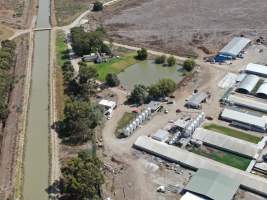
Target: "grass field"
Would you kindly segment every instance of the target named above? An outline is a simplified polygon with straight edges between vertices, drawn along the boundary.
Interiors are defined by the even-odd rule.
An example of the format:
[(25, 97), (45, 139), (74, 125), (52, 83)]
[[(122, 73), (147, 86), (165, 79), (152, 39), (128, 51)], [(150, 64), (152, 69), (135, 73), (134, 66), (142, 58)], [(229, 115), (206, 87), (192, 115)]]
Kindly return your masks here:
[(63, 31), (58, 31), (57, 34), (56, 39), (57, 37), (56, 42), (56, 61), (57, 65), (62, 66), (64, 62), (68, 60), (67, 53), (68, 53), (67, 46), (65, 42), (65, 35)]
[(226, 135), (240, 139), (253, 143), (257, 144), (261, 139), (260, 137), (254, 136), (241, 131), (240, 131), (226, 127), (214, 124), (207, 124), (203, 126), (206, 129), (218, 132), (223, 134)]
[(117, 74), (119, 73), (128, 67), (138, 62), (134, 57), (135, 55), (135, 53), (128, 53), (118, 58), (112, 58), (112, 59), (105, 63), (98, 64), (88, 63), (88, 65), (95, 67), (97, 71), (98, 75), (98, 79), (101, 81), (105, 81), (105, 78), (108, 73), (113, 73)]
[(67, 61), (66, 53), (67, 47), (66, 43), (64, 41), (65, 35), (62, 31), (58, 31), (56, 37), (56, 61), (55, 65), (56, 87), (56, 102), (57, 114), (59, 118), (62, 118), (63, 116), (64, 104), (65, 101), (63, 100), (65, 99), (64, 94), (64, 83), (63, 76), (62, 72), (61, 67), (65, 61)]
[(134, 119), (136, 115), (135, 113), (125, 112), (124, 114), (118, 123), (116, 129), (115, 133), (116, 137), (121, 138), (125, 136), (123, 135), (118, 131), (124, 128), (126, 126)]
[(194, 147), (189, 149), (189, 151), (190, 151), (197, 154), (211, 159), (230, 166), (237, 168), (241, 170), (246, 170), (251, 160), (247, 158), (242, 157), (229, 152), (223, 151), (209, 147), (204, 146), (200, 148), (196, 148)]

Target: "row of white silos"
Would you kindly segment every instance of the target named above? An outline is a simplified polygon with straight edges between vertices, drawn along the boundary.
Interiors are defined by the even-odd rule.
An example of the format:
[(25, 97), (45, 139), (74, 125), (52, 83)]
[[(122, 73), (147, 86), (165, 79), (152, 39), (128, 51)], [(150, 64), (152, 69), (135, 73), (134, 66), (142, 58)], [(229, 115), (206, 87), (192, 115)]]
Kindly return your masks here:
[(146, 109), (137, 116), (128, 126), (123, 129), (123, 132), (126, 137), (130, 136), (139, 126), (140, 125), (143, 123), (144, 123), (145, 120), (150, 119), (152, 113), (151, 108), (148, 108)]
[(188, 137), (192, 136), (192, 135), (196, 129), (196, 128), (200, 127), (200, 126), (205, 119), (205, 115), (204, 112), (201, 112), (201, 113), (197, 115), (195, 119), (194, 119), (189, 123), (185, 129), (184, 134), (183, 132), (183, 137)]

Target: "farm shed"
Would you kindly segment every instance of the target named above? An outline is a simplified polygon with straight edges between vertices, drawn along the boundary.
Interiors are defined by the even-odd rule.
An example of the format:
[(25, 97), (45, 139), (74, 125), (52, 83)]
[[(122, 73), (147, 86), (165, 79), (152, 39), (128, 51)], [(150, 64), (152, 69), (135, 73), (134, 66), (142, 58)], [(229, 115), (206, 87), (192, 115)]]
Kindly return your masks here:
[(265, 132), (266, 130), (266, 123), (264, 118), (250, 114), (234, 110), (226, 108), (225, 108), (220, 115), (221, 119), (226, 120), (224, 121), (229, 121), (232, 125), (236, 126), (250, 130), (261, 132)]
[(208, 145), (213, 146), (216, 148), (222, 149), (222, 150), (231, 152), (245, 157), (252, 158), (258, 153), (257, 145), (253, 143), (243, 140), (229, 136), (213, 131), (202, 128), (197, 128), (193, 135), (193, 139), (202, 141), (203, 143)]
[(242, 93), (247, 94), (251, 93), (254, 88), (257, 84), (260, 79), (258, 76), (254, 75), (250, 75), (252, 74), (248, 75), (242, 80), (236, 91)]
[(225, 101), (231, 105), (242, 106), (240, 107), (248, 108), (253, 110), (267, 113), (267, 103), (262, 101), (258, 101), (261, 99), (256, 100), (255, 98), (247, 97), (243, 97), (235, 95), (230, 95)]
[(191, 179), (187, 185), (186, 184), (185, 190), (197, 194), (201, 195), (201, 196), (216, 200), (232, 200), (240, 185), (240, 183), (236, 180), (217, 172), (211, 170), (199, 168), (197, 172)]
[(249, 63), (246, 67), (244, 71), (249, 74), (252, 74), (264, 77), (267, 77), (267, 66), (263, 65), (256, 64), (252, 63)]
[(154, 139), (161, 142), (165, 142), (168, 138), (169, 133), (167, 133), (169, 132), (162, 129), (160, 129), (151, 137)]
[(264, 81), (264, 82), (259, 88), (256, 93), (257, 96), (261, 98), (267, 99), (267, 81)]
[(201, 103), (205, 102), (208, 96), (207, 93), (203, 92), (198, 92), (200, 93), (194, 94), (192, 95), (190, 99), (186, 102), (185, 106), (189, 108), (195, 108), (197, 109), (201, 107)]
[(224, 48), (219, 51), (218, 55), (220, 55), (229, 58), (234, 59), (239, 56), (242, 51), (251, 43), (251, 40), (247, 38), (241, 37), (234, 37)]

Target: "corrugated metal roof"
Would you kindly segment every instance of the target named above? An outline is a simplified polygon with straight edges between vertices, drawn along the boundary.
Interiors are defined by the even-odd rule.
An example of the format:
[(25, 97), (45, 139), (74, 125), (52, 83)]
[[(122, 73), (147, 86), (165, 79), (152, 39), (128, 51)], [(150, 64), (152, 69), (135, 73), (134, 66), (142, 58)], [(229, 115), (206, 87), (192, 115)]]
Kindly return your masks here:
[(205, 169), (199, 169), (197, 172), (191, 179), (185, 188), (185, 190), (186, 190), (203, 195), (212, 199), (219, 200), (232, 200), (233, 197), (237, 191), (239, 187), (240, 183), (237, 181), (224, 175), (217, 172)]
[(248, 73), (259, 75), (263, 76), (267, 76), (267, 66), (257, 64), (251, 63), (250, 63), (246, 66), (245, 71)]
[(267, 103), (247, 97), (242, 97), (234, 95), (230, 95), (227, 100), (227, 101), (236, 105), (241, 106), (255, 110), (265, 112), (267, 112)]
[(238, 88), (238, 90), (244, 90), (248, 93), (250, 93), (254, 88), (260, 79), (258, 76), (250, 74), (251, 75), (247, 75), (245, 78), (240, 84)]
[(151, 137), (154, 139), (160, 141), (164, 141), (168, 139), (168, 132), (162, 129), (160, 129)]
[(243, 123), (250, 125), (251, 125), (264, 129), (266, 129), (266, 123), (263, 117), (260, 117), (246, 113), (226, 108), (225, 108), (221, 114), (222, 119), (231, 120)]
[(264, 82), (259, 88), (256, 93), (258, 95), (262, 95), (262, 94), (267, 96), (267, 81), (264, 81)]
[(219, 51), (220, 54), (224, 54), (236, 57), (251, 41), (250, 39), (242, 37), (234, 37), (223, 49)]
[(213, 131), (202, 128), (197, 128), (194, 133), (193, 136), (194, 139), (203, 141), (205, 143), (234, 152), (243, 155), (253, 158), (257, 153), (257, 145), (253, 143), (243, 140), (229, 136)]
[(190, 99), (187, 101), (186, 105), (193, 106), (199, 106), (207, 97), (208, 96), (207, 93), (203, 92), (199, 92), (199, 93), (192, 95)]

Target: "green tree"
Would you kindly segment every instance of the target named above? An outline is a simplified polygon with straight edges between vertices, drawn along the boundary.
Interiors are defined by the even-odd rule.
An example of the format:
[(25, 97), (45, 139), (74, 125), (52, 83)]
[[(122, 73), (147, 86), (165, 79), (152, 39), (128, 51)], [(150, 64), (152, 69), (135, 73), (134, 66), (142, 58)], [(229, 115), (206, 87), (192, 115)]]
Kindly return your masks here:
[(107, 85), (111, 86), (109, 87), (114, 87), (119, 85), (120, 83), (120, 81), (118, 77), (115, 73), (108, 73), (106, 77), (106, 81)]
[(135, 85), (134, 88), (131, 93), (128, 100), (129, 100), (129, 102), (137, 104), (142, 104), (147, 101), (148, 95), (147, 89), (144, 85), (138, 84), (140, 85)]
[(167, 60), (168, 66), (172, 66), (176, 64), (176, 58), (175, 60), (174, 56), (170, 56), (170, 58), (169, 56)]
[(94, 1), (93, 7), (93, 11), (99, 11), (103, 10), (103, 3), (99, 2), (101, 1), (96, 1), (95, 3)]
[(194, 68), (196, 64), (194, 60), (192, 59), (189, 59), (185, 60), (183, 64), (183, 68), (187, 71), (192, 71)]
[(160, 55), (162, 56), (157, 56), (155, 59), (155, 63), (158, 64), (164, 64), (166, 61), (166, 56), (164, 55)]
[(144, 48), (139, 49), (141, 50), (137, 50), (137, 54), (136, 58), (139, 60), (143, 60), (147, 59), (148, 54), (146, 49)]
[(64, 114), (65, 118), (57, 124), (57, 133), (58, 131), (60, 137), (64, 139), (64, 141), (74, 144), (83, 143), (91, 139), (94, 132), (94, 130), (101, 122), (101, 120), (103, 116), (103, 112), (102, 108), (97, 105), (91, 104), (90, 102), (80, 101), (67, 101), (64, 110)]
[(65, 199), (94, 200), (101, 200), (100, 191), (101, 186), (104, 182), (104, 177), (101, 170), (103, 165), (101, 161), (96, 157), (88, 153), (84, 152), (83, 153), (79, 153), (78, 157), (74, 158), (67, 162), (67, 164), (61, 169), (62, 173), (62, 194)]
[(62, 66), (62, 70), (65, 84), (68, 84), (74, 77), (74, 69), (70, 61), (66, 61)]
[(162, 79), (157, 82), (157, 83), (150, 86), (148, 90), (149, 92), (149, 96), (155, 98), (163, 97), (167, 96), (171, 93), (175, 91), (176, 87), (176, 83), (173, 80), (169, 79), (165, 78), (167, 79)]

